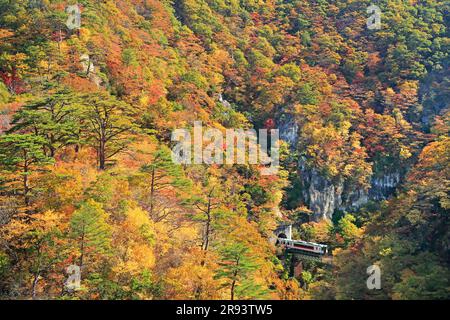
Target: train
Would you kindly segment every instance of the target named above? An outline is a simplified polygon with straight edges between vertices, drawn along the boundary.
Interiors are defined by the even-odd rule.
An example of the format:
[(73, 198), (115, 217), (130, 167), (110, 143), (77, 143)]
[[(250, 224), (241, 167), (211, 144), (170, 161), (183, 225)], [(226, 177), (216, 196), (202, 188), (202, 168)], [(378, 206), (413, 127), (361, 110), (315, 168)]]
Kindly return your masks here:
[(300, 253), (315, 256), (322, 256), (326, 254), (328, 249), (327, 245), (320, 244), (316, 243), (299, 240), (292, 240), (284, 238), (278, 238), (277, 244), (285, 248), (287, 252)]

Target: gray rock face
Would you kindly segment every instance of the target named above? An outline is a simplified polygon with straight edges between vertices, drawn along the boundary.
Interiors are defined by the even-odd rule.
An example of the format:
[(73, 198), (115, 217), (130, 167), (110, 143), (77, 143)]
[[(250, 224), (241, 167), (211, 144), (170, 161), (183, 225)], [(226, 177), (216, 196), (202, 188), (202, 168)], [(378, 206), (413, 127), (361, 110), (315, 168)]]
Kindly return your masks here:
[(350, 211), (354, 210), (359, 208), (365, 204), (370, 200), (369, 197), (367, 190), (361, 189), (354, 189), (352, 190), (346, 190), (345, 195), (344, 193), (345, 199), (344, 201), (345, 205), (339, 209)]
[(332, 219), (335, 210), (341, 210), (350, 212), (359, 208), (365, 204), (370, 200), (383, 200), (392, 195), (401, 180), (399, 173), (387, 173), (380, 177), (373, 177), (370, 189), (368, 191), (363, 189), (351, 189), (346, 187), (344, 181), (331, 181), (323, 176), (314, 169), (308, 169), (301, 165), (299, 169), (302, 179), (303, 188), (302, 193), (303, 199), (305, 203), (313, 213), (313, 221), (319, 221), (325, 219)]
[[(345, 181), (342, 180), (332, 181), (322, 175), (315, 168), (308, 168), (305, 164), (305, 159), (300, 159), (298, 167), (302, 188), (301, 192), (303, 201), (313, 213), (313, 220), (318, 221), (324, 219), (332, 219), (333, 215), (336, 210), (353, 211), (359, 208), (365, 204), (370, 200), (383, 200), (392, 195), (398, 185), (401, 181), (401, 176), (399, 172), (384, 173), (371, 177), (371, 185), (369, 190), (351, 188), (346, 186)], [(291, 149), (295, 149), (298, 142), (298, 126), (291, 115), (286, 114), (278, 121), (278, 125), (280, 132), (280, 138), (285, 141), (290, 145)]]
[(4, 114), (0, 113), (0, 134), (1, 134), (9, 129), (10, 129), (11, 116), (8, 114)]
[(395, 172), (393, 173), (386, 173), (379, 177), (372, 177), (371, 182), (371, 187), (369, 191), (369, 198), (372, 200), (383, 200), (385, 199), (394, 192), (401, 179), (399, 174), (401, 173)]
[(279, 119), (278, 123), (278, 127), (279, 131), (280, 139), (287, 142), (289, 145), (291, 149), (295, 149), (296, 146), (298, 141), (298, 129), (299, 129), (297, 124), (292, 116), (287, 114), (285, 114)]
[(96, 84), (99, 88), (102, 84), (102, 80), (96, 73), (96, 68), (93, 63), (91, 59), (88, 54), (83, 54), (80, 58), (80, 63), (84, 73), (88, 76), (89, 80)]
[(343, 187), (342, 183), (338, 183), (334, 184), (322, 176), (315, 170), (311, 170), (310, 172), (303, 171), (305, 178), (305, 182), (310, 186), (303, 191), (304, 198), (309, 207), (309, 209), (313, 211), (313, 219), (317, 221), (325, 219), (331, 219), (335, 210), (336, 209), (342, 207), (342, 193)]
[(219, 102), (227, 108), (230, 109), (232, 109), (232, 106), (230, 102), (225, 99), (224, 99), (222, 94), (219, 94), (218, 97)]

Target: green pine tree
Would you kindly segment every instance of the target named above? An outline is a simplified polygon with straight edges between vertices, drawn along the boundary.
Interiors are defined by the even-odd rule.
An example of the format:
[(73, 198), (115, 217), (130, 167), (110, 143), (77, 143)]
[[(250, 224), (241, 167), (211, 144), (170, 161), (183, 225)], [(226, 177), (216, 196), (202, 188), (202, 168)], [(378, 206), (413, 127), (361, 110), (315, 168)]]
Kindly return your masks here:
[(266, 292), (262, 286), (254, 282), (252, 275), (259, 267), (254, 261), (255, 259), (249, 253), (249, 248), (241, 243), (231, 243), (226, 245), (220, 250), (221, 260), (219, 263), (220, 267), (215, 277), (224, 281), (224, 286), (230, 289), (230, 299), (233, 300), (237, 298), (240, 299), (248, 299), (263, 298), (266, 294)]
[(83, 105), (80, 110), (83, 127), (82, 137), (87, 144), (93, 147), (97, 150), (97, 154), (98, 166), (100, 170), (105, 170), (108, 162), (113, 161), (113, 157), (119, 153), (126, 150), (130, 142), (130, 133), (137, 128), (135, 121), (132, 117), (133, 109), (130, 105), (125, 102), (117, 100), (116, 98), (106, 93), (98, 92), (94, 94), (90, 94), (83, 97)]
[(161, 145), (157, 150), (152, 153), (152, 159), (150, 163), (145, 165), (141, 168), (141, 172), (148, 176), (149, 196), (148, 203), (149, 207), (148, 210), (150, 215), (154, 221), (160, 221), (165, 215), (157, 200), (159, 194), (165, 190), (171, 188), (177, 190), (183, 190), (190, 185), (190, 181), (185, 177), (181, 166), (173, 163), (170, 148)]
[[(45, 155), (44, 148), (46, 142), (44, 138), (28, 134), (7, 134), (0, 137), (0, 170), (14, 174), (10, 179), (5, 178), (0, 181), (1, 184), (8, 185), (11, 192), (15, 194), (17, 189), (23, 197), (25, 206), (28, 207), (30, 204), (30, 199), (33, 188), (30, 183), (29, 176), (34, 172), (45, 169), (44, 167), (51, 164), (53, 159)], [(21, 181), (21, 186), (15, 185), (15, 182)]]
[(76, 211), (74, 213), (71, 219), (70, 224), (73, 238), (75, 238), (78, 243), (79, 251), (79, 266), (83, 271), (83, 267), (86, 265), (87, 257), (92, 258), (96, 255), (106, 255), (110, 252), (111, 246), (111, 228), (107, 222), (108, 217), (101, 205), (93, 200), (88, 200)]
[(80, 125), (78, 112), (80, 99), (78, 95), (65, 89), (63, 89), (45, 98), (36, 100), (31, 103), (26, 105), (14, 115), (13, 122), (13, 126), (9, 132), (29, 132), (42, 137), (46, 140), (45, 148), (48, 155), (54, 158), (56, 151), (68, 145), (77, 143), (79, 139)]

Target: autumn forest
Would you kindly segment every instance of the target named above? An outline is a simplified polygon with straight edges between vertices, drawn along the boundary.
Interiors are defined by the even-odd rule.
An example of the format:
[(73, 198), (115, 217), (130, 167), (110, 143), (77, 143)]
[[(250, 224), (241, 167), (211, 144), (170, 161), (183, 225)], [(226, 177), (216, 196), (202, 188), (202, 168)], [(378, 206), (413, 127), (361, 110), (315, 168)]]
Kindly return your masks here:
[[(450, 299), (450, 1), (439, 0), (0, 0), (0, 299), (79, 300), (372, 300)], [(177, 163), (173, 157), (173, 131), (182, 128), (192, 133), (195, 123), (224, 132), (228, 129), (279, 131), (277, 172), (264, 175), (264, 164)], [(291, 242), (324, 245), (319, 258), (288, 251), (290, 242), (280, 242), (279, 226), (289, 226)], [(378, 273), (379, 279), (369, 280)]]

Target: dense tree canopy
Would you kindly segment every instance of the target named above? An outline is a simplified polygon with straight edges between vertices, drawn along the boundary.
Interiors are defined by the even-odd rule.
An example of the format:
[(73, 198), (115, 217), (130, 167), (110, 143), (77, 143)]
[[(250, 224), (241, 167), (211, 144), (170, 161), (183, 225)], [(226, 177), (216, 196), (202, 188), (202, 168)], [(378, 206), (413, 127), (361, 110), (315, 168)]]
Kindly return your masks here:
[[(339, 1), (313, 0), (230, 1), (220, 0), (78, 0), (82, 23), (77, 28), (67, 24), (71, 14), (65, 9), (75, 1), (53, 0), (0, 0), (0, 298), (85, 299), (449, 299), (449, 118), (449, 21), (449, 2), (438, 0), (414, 1), (376, 1), (382, 13), (380, 30), (367, 29), (369, 0)], [(175, 128), (193, 129), (194, 120), (224, 132), (228, 128), (249, 129), (278, 128), (283, 139), (278, 174), (265, 176), (260, 165), (183, 165), (172, 162), (170, 134)], [(271, 241), (275, 227), (280, 223), (293, 222), (295, 238), (327, 244), (332, 258), (329, 264), (302, 260), (280, 253)], [(367, 267), (378, 264), (382, 271), (382, 290), (370, 290), (366, 287)], [(81, 287), (70, 291), (65, 284), (71, 264), (81, 268)]]

